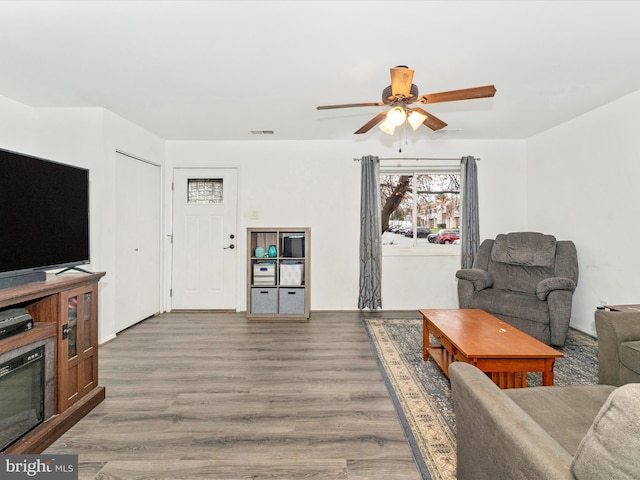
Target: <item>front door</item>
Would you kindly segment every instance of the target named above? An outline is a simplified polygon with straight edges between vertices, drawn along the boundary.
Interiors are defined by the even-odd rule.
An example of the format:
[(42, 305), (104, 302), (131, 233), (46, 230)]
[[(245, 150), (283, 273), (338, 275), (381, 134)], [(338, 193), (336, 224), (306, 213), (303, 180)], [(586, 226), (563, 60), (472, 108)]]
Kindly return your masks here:
[(237, 170), (232, 168), (210, 169), (189, 169), (175, 168), (174, 172), (173, 191), (173, 248), (172, 309), (187, 310), (236, 310), (237, 243), (236, 221), (237, 213)]

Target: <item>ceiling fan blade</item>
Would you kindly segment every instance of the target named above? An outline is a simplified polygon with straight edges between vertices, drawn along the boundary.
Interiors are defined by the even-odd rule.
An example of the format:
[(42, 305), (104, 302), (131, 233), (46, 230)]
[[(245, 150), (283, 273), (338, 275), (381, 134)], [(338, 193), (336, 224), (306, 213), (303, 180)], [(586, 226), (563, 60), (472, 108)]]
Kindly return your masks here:
[(360, 107), (373, 106), (381, 106), (386, 105), (382, 102), (369, 102), (367, 103), (357, 103), (347, 104), (331, 105), (317, 106), (317, 110), (335, 109), (344, 108)]
[(447, 126), (447, 123), (441, 120), (430, 113), (418, 107), (413, 107), (412, 110), (417, 112), (427, 117), (423, 122), (423, 124), (432, 130), (435, 131), (439, 130)]
[(367, 132), (372, 128), (383, 120), (386, 116), (387, 112), (386, 111), (378, 114), (354, 133), (355, 134), (362, 134)]
[(406, 67), (399, 67), (390, 68), (391, 78), (392, 95), (395, 96), (400, 95), (404, 97), (411, 97), (411, 89), (414, 71)]
[(418, 103), (427, 104), (452, 101), (472, 99), (489, 97), (493, 97), (496, 91), (494, 84), (486, 86), (443, 92), (428, 94), (419, 96), (417, 100)]

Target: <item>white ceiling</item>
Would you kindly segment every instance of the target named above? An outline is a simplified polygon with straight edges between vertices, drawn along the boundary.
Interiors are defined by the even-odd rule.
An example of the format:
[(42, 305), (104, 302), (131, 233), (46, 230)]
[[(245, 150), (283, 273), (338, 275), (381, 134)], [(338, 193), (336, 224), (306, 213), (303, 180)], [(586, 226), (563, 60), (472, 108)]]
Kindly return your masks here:
[[(441, 134), (420, 126), (419, 136), (461, 138), (524, 139), (640, 89), (640, 1), (257, 1), (0, 1), (0, 94), (32, 107), (103, 107), (167, 140), (317, 140), (360, 139), (352, 133), (383, 108), (373, 107), (318, 111), (317, 105), (380, 101), (382, 89), (390, 83), (389, 67), (404, 64), (415, 70), (414, 82), (421, 94), (493, 84), (498, 88), (494, 98), (427, 105), (426, 109), (449, 124)], [(275, 130), (274, 136), (252, 135), (251, 130)], [(376, 128), (363, 136), (387, 136)]]

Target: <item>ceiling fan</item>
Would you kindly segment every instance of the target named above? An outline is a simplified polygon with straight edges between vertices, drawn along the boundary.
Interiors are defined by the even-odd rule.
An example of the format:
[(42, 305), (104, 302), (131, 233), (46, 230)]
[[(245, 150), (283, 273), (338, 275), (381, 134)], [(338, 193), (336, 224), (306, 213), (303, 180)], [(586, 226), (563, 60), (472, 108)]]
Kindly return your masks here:
[(396, 127), (408, 121), (414, 130), (423, 124), (434, 131), (444, 128), (448, 124), (414, 104), (427, 104), (489, 97), (493, 97), (496, 91), (493, 85), (421, 95), (419, 95), (417, 86), (412, 83), (414, 71), (406, 66), (397, 66), (390, 69), (391, 77), (391, 84), (382, 90), (382, 102), (373, 102), (318, 106), (317, 110), (388, 105), (391, 109), (378, 114), (357, 130), (354, 134), (363, 134), (381, 122), (380, 128), (386, 133), (393, 134)]

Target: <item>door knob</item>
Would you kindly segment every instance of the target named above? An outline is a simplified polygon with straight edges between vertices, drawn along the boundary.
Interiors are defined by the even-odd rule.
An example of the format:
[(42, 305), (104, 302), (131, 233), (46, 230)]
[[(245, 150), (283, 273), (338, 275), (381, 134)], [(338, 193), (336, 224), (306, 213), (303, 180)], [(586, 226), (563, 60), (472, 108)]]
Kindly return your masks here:
[(236, 245), (233, 244), (229, 245), (230, 246), (223, 248), (226, 249), (233, 249), (236, 247), (234, 246)]

